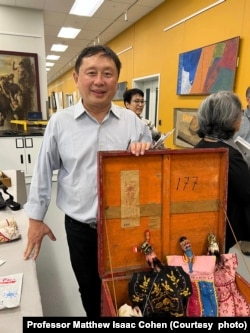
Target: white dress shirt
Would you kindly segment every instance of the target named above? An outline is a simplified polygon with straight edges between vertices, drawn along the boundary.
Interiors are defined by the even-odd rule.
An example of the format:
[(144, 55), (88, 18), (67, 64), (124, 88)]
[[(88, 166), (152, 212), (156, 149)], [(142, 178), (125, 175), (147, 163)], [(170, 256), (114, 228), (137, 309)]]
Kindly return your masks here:
[(97, 185), (97, 151), (126, 150), (130, 142), (136, 141), (151, 142), (152, 138), (149, 128), (139, 119), (135, 113), (130, 110), (123, 108), (112, 103), (111, 108), (101, 124), (97, 120), (87, 113), (80, 100), (77, 104), (63, 110), (56, 112), (50, 119), (46, 127), (42, 144), (35, 165), (29, 193), (28, 200), (24, 206), (24, 210), (31, 219), (44, 220), (51, 199), (52, 177), (54, 170), (58, 170), (57, 205), (65, 214), (78, 221), (86, 223), (96, 222), (98, 206)]

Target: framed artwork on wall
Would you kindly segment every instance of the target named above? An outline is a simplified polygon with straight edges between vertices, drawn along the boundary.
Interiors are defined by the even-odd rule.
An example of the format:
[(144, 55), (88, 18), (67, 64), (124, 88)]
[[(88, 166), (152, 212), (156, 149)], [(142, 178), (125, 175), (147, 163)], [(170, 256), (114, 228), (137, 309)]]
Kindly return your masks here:
[(56, 97), (56, 93), (53, 91), (51, 94), (51, 108), (53, 112), (56, 112), (57, 110), (57, 104)]
[(235, 76), (238, 60), (238, 53), (240, 37), (238, 36), (233, 38), (203, 47), (190, 51), (179, 54), (177, 91), (177, 95), (205, 95), (222, 90), (233, 91), (234, 87)]
[(73, 99), (73, 94), (65, 93), (64, 96), (65, 98), (64, 103), (65, 107), (69, 107), (73, 105), (74, 104)]
[(181, 147), (188, 148), (193, 148), (200, 140), (200, 139), (196, 132), (198, 127), (197, 124), (197, 109), (181, 108), (175, 108), (174, 111), (174, 126), (175, 130), (174, 135), (174, 144)]
[(63, 92), (55, 92), (54, 94), (56, 102), (56, 110), (58, 111), (63, 109), (64, 107)]
[(38, 66), (38, 59), (37, 54), (31, 53), (0, 51), (0, 111), (1, 115), (4, 119), (4, 128), (10, 128), (11, 126), (10, 120), (26, 120), (27, 118), (28, 112), (41, 112), (39, 79)]
[(127, 82), (126, 81), (118, 83), (118, 85), (116, 93), (113, 99), (114, 101), (117, 100), (123, 100), (123, 95), (124, 93), (127, 89)]

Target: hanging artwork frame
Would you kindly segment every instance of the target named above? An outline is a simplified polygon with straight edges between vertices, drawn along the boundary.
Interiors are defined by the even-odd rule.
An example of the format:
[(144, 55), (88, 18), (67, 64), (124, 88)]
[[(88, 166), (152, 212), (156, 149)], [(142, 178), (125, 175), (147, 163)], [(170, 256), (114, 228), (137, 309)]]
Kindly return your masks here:
[(40, 93), (38, 62), (38, 54), (32, 53), (5, 51), (0, 50), (0, 111), (5, 120), (5, 127), (7, 127), (11, 120), (26, 120), (28, 116), (28, 112), (41, 112)]
[(118, 83), (117, 90), (115, 95), (113, 99), (114, 101), (119, 100), (123, 100), (123, 95), (124, 93), (127, 89), (127, 82), (126, 81)]
[(233, 91), (237, 66), (238, 64), (238, 54), (240, 38), (241, 37), (237, 36), (232, 38), (187, 52), (179, 54), (177, 87), (177, 95), (207, 95), (222, 90)]
[(198, 109), (186, 108), (174, 108), (174, 126), (175, 130), (174, 135), (174, 144), (181, 147), (186, 148), (193, 148), (200, 140), (200, 139), (196, 132), (198, 127), (197, 126), (197, 113)]

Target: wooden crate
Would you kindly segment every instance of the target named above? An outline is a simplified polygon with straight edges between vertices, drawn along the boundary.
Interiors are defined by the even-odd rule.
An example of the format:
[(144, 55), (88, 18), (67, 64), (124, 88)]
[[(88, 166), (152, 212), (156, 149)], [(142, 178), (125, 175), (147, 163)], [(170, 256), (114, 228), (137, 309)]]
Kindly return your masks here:
[[(179, 244), (180, 237), (185, 236), (191, 241), (193, 252), (197, 255), (207, 254), (207, 235), (212, 231), (216, 234), (220, 247), (221, 252), (224, 252), (227, 191), (228, 149), (221, 148), (219, 149), (192, 149), (149, 151), (144, 156), (136, 157), (127, 152), (98, 152), (98, 169), (99, 185), (98, 189), (99, 201), (98, 219), (99, 247), (99, 270), (102, 281), (102, 316), (116, 316), (120, 306), (129, 302), (128, 291), (128, 283), (133, 272), (146, 269), (147, 265), (143, 253), (133, 251), (144, 241), (145, 230), (150, 230), (150, 241), (157, 255), (164, 262), (165, 255), (182, 254)], [(240, 288), (250, 302), (249, 285), (241, 277), (237, 277)]]

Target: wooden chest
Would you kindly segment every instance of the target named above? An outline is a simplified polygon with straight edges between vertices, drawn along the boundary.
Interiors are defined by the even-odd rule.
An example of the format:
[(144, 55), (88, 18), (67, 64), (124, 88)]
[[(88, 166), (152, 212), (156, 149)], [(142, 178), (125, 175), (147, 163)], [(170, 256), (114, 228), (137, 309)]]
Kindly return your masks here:
[[(99, 272), (102, 279), (102, 316), (117, 316), (119, 307), (126, 303), (130, 304), (128, 294), (128, 283), (133, 272), (148, 268), (145, 257), (142, 253), (134, 251), (144, 240), (145, 231), (150, 230), (150, 241), (159, 259), (163, 261), (166, 255), (177, 254), (182, 254), (179, 244), (180, 237), (185, 236), (191, 241), (193, 252), (197, 255), (207, 254), (207, 238), (211, 230), (215, 233), (219, 242), (221, 252), (224, 252), (226, 203), (227, 197), (227, 183), (228, 153), (225, 148), (218, 149), (192, 149), (149, 151), (143, 156), (136, 157), (127, 152), (98, 152), (99, 202), (98, 216), (99, 250)], [(242, 278), (237, 275), (237, 284), (250, 303), (250, 285)]]

